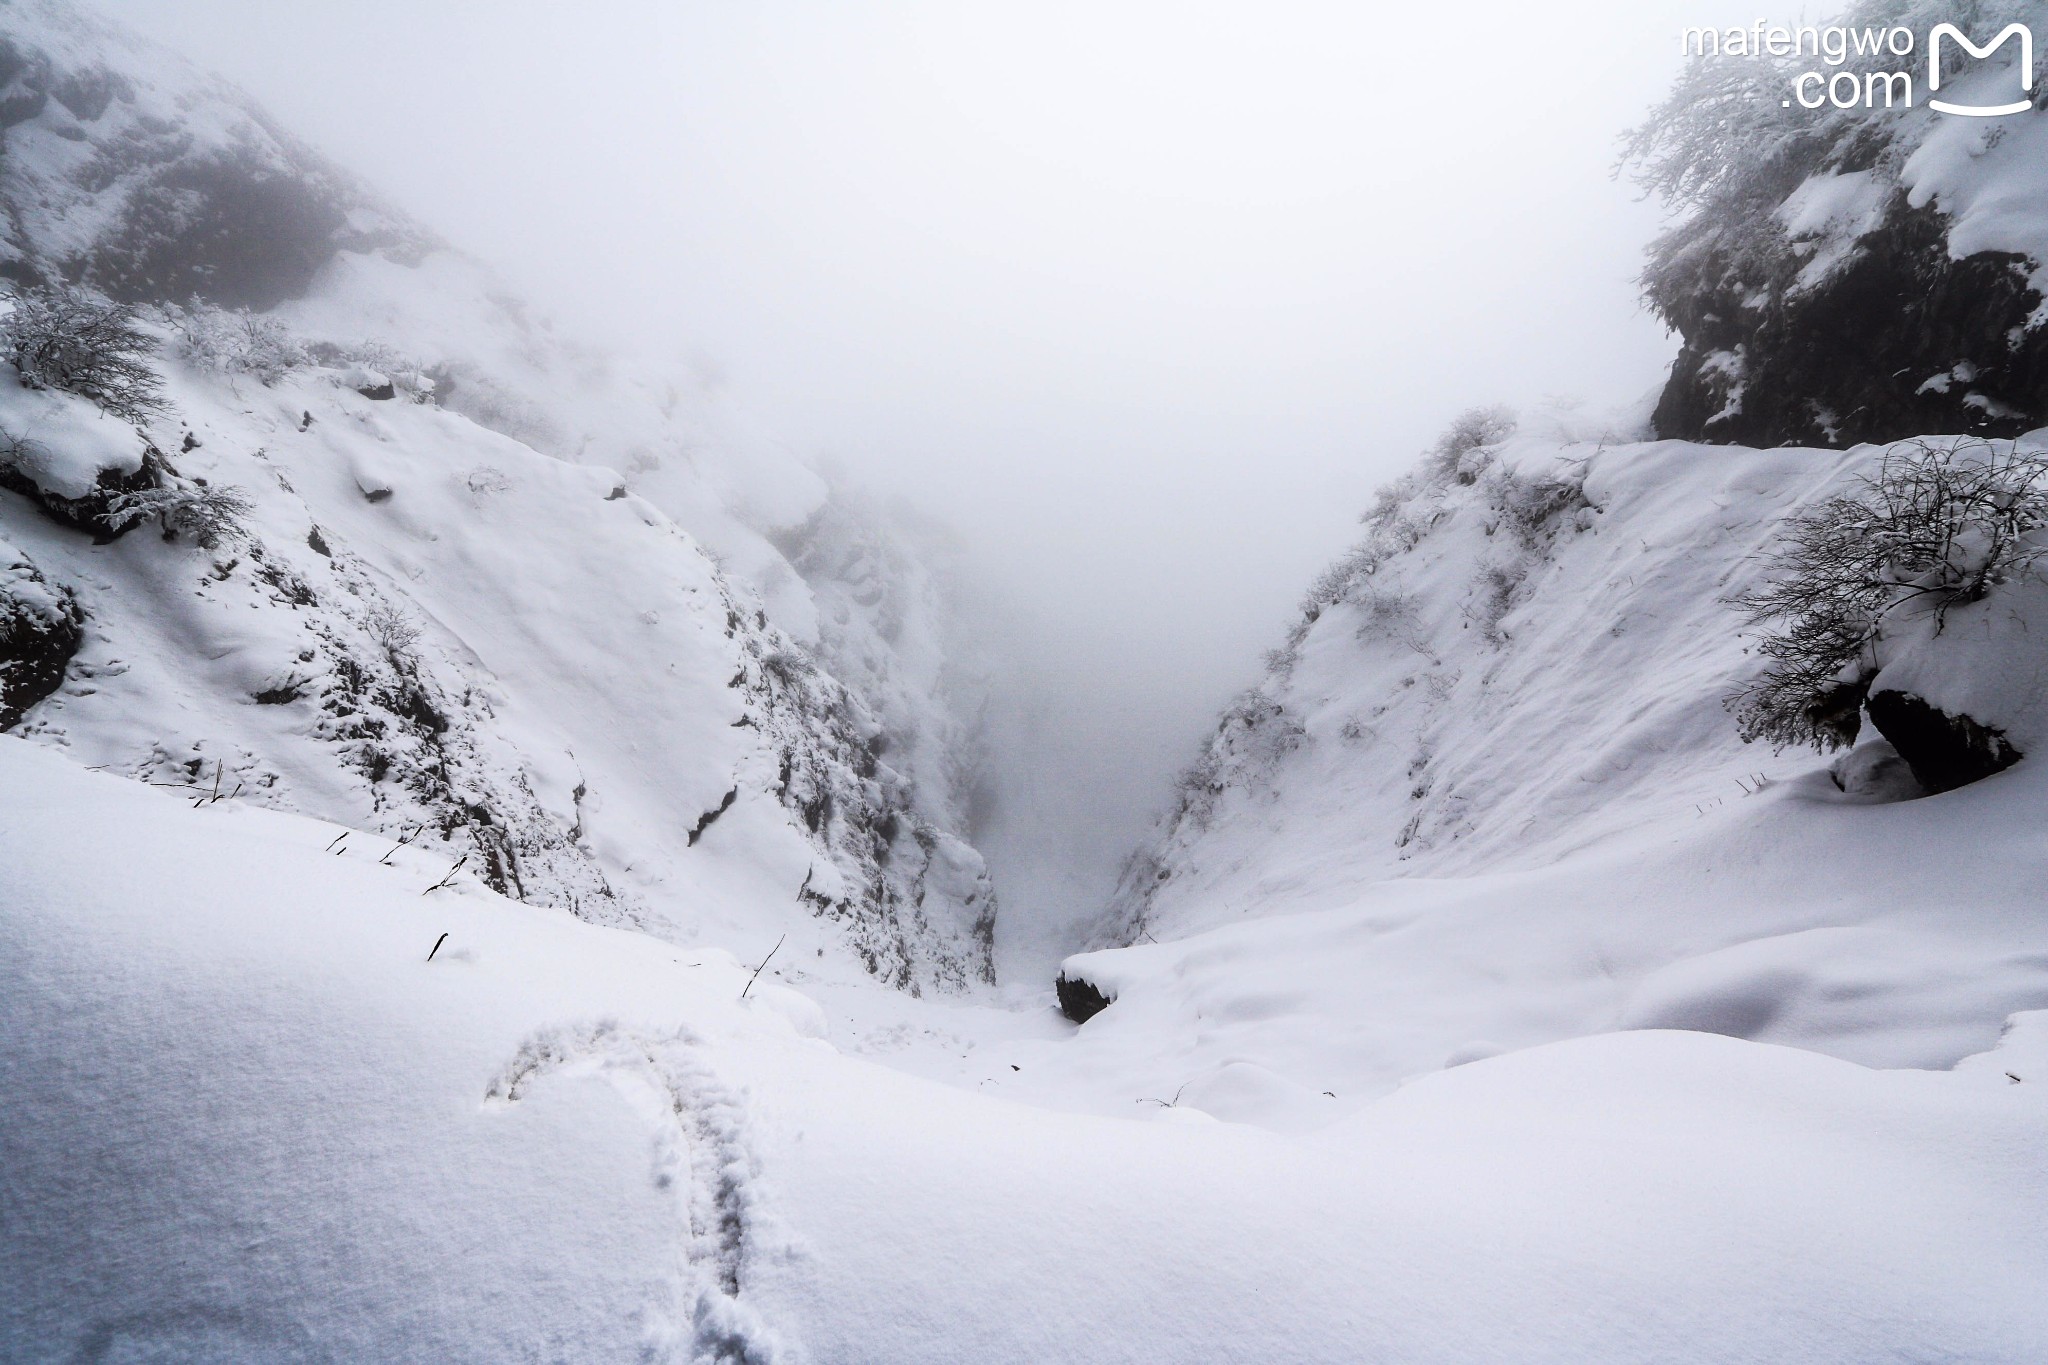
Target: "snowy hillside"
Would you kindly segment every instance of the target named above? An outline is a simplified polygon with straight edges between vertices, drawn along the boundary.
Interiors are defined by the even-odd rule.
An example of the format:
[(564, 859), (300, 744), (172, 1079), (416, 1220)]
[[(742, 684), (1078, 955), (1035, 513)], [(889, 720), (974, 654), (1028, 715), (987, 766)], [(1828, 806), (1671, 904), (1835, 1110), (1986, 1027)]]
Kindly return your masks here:
[[(74, 395), (0, 382), (2, 535), (17, 579), (84, 620), (67, 687), (20, 721), (18, 733), (143, 780), (240, 787), (247, 797), (397, 837), (414, 830), (508, 894), (670, 934), (737, 931), (765, 946), (810, 917), (833, 927), (820, 938), (895, 985), (954, 988), (989, 977), (995, 892), (963, 829), (955, 772), (974, 766), (973, 689), (942, 690), (922, 637), (895, 663), (890, 640), (942, 633), (930, 593), (888, 603), (888, 623), (855, 621), (865, 603), (807, 565), (835, 606), (834, 630), (873, 636), (855, 663), (873, 704), (831, 675), (812, 588), (770, 540), (828, 520), (882, 540), (828, 500), (823, 480), (754, 436), (689, 381), (640, 373), (533, 320), (478, 267), (393, 218), (213, 80), (64, 8), (36, 1), (0, 10), (10, 92), (0, 196), (9, 207), (9, 272), (30, 284), (73, 277), (140, 303), (169, 387), (139, 432)], [(115, 524), (110, 499), (190, 498), (203, 488), (236, 490), (251, 503), (235, 530), (210, 545)], [(901, 550), (860, 573), (871, 589), (925, 573)], [(21, 668), (47, 681), (66, 651), (45, 648)], [(286, 244), (278, 216), (324, 228)], [(265, 315), (221, 310), (243, 302), (275, 306)], [(288, 244), (297, 274), (271, 271)]]
[[(1135, 1083), (1214, 1094), (1231, 1115), (1285, 1126), (1311, 1121), (1323, 1091), (1345, 1106), (1436, 1067), (1564, 1038), (1628, 1028), (1685, 1027), (1814, 1049), (1871, 1066), (1944, 1067), (1991, 1044), (2011, 1012), (2048, 1006), (2048, 925), (2037, 912), (2042, 779), (2030, 763), (1959, 791), (1924, 798), (1889, 744), (1875, 735), (1834, 759), (1743, 744), (1725, 702), (1761, 665), (1728, 597), (1752, 585), (1783, 519), (1873, 471), (1883, 453), (1585, 444), (1527, 435), (1457, 450), (1456, 462), (1389, 491), (1358, 550), (1324, 577), (1264, 682), (1224, 716), (1157, 845), (1130, 864), (1104, 938), (1132, 946), (1069, 959), (1076, 1005), (1116, 1002), (1082, 1029), (1093, 1063)], [(2026, 751), (2041, 744), (2045, 588), (2037, 578), (1956, 613), (1941, 637), (1900, 653), (1871, 688), (1911, 679), (1948, 708), (1974, 710)]]
[(1645, 1360), (2037, 1359), (2048, 1342), (2039, 1296), (2048, 1195), (2037, 1153), (2048, 1053), (2039, 1015), (1954, 1073), (1877, 1072), (1812, 1054), (1685, 1033), (1632, 1033), (1537, 1049), (1432, 1077), (1303, 1141), (1151, 1105), (1116, 1119), (1074, 1118), (922, 1082), (834, 1053), (814, 1005), (713, 950), (683, 950), (464, 886), (423, 897), (444, 864), (414, 851), (323, 854), (336, 829), (230, 801), (201, 807), (0, 738), (0, 961), (0, 1084), (11, 1099), (0, 1133), (0, 1338), (10, 1359), (650, 1359), (752, 1361)]

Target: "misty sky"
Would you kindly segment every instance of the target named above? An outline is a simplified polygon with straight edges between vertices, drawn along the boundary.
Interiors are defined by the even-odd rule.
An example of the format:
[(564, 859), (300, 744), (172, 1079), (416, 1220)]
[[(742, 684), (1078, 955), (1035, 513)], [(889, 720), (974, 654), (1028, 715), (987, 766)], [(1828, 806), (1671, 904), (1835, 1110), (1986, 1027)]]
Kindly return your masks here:
[(1634, 402), (1657, 383), (1674, 347), (1639, 306), (1631, 279), (1659, 214), (1609, 177), (1618, 133), (1658, 97), (1676, 66), (1681, 25), (1747, 22), (1765, 11), (1729, 0), (1436, 4), (947, 3), (373, 0), (319, 6), (263, 0), (97, 0), (103, 9), (243, 84), (279, 118), (457, 244), (492, 262), (567, 323), (716, 372), (756, 423), (799, 450), (912, 499), (962, 531), (984, 569), (1024, 609), (1019, 687), (1044, 701), (1033, 739), (1013, 742), (1011, 821), (991, 849), (1012, 913), (1083, 913), (1228, 694), (1252, 682), (1311, 576), (1347, 543), (1370, 496), (1466, 405), (1572, 395), (1597, 408)]

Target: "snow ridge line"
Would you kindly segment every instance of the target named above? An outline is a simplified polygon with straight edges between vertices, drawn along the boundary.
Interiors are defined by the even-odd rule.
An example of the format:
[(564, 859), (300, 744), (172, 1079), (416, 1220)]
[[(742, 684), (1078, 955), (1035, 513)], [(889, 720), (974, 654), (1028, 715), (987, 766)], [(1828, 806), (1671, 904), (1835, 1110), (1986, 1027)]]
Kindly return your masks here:
[(746, 1096), (723, 1082), (704, 1059), (702, 1040), (685, 1027), (666, 1032), (638, 1030), (605, 1020), (547, 1028), (532, 1034), (485, 1092), (486, 1107), (506, 1107), (522, 1100), (538, 1078), (560, 1072), (594, 1072), (616, 1086), (630, 1101), (651, 1111), (657, 1120), (651, 1177), (657, 1188), (671, 1193), (684, 1234), (670, 1302), (649, 1307), (645, 1353), (649, 1360), (688, 1361), (695, 1365), (788, 1365), (799, 1358), (741, 1297), (743, 1277), (761, 1226), (760, 1163), (748, 1140)]

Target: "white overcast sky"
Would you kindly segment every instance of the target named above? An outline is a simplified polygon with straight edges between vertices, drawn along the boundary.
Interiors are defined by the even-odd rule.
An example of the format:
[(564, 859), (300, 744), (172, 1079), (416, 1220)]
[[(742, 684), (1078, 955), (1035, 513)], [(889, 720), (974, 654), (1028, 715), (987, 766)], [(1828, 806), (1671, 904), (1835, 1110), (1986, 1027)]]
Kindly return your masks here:
[(1563, 394), (1605, 406), (1635, 400), (1658, 382), (1674, 346), (1639, 307), (1632, 279), (1658, 213), (1608, 177), (1618, 134), (1658, 97), (1675, 68), (1682, 25), (1744, 23), (1766, 12), (1737, 0), (1426, 3), (852, 3), (499, 0), (97, 0), (101, 8), (238, 81), (286, 123), (462, 247), (495, 263), (564, 321), (713, 366), (762, 428), (950, 521), (1032, 618), (1030, 664), (1050, 697), (1038, 764), (1041, 835), (1096, 871), (1133, 836), (1223, 699), (1250, 682), (1311, 575), (1346, 544), (1369, 496), (1464, 406)]

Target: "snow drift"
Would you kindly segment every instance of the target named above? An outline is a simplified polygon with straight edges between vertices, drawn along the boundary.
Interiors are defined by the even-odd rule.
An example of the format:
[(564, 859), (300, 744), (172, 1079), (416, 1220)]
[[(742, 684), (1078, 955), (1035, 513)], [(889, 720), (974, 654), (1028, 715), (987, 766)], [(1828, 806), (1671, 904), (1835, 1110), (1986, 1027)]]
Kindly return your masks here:
[(835, 1054), (802, 998), (732, 960), (507, 901), (471, 884), (424, 896), (443, 864), (411, 851), (325, 853), (335, 828), (233, 802), (202, 804), (80, 769), (53, 752), (0, 737), (0, 1084), (11, 1098), (0, 1131), (0, 1342), (8, 1358), (874, 1360), (1639, 1360), (2037, 1358), (2048, 1344), (2036, 1283), (2048, 1268), (2048, 1190), (2033, 1138), (2048, 1115), (2048, 1016), (2025, 1016), (1997, 1050), (1949, 1073), (1876, 1072), (1809, 1053), (1687, 1033), (1636, 1032), (1535, 1049), (1429, 1078), (1304, 1140), (1149, 1105), (1141, 1122), (1068, 1116), (959, 1092)]

